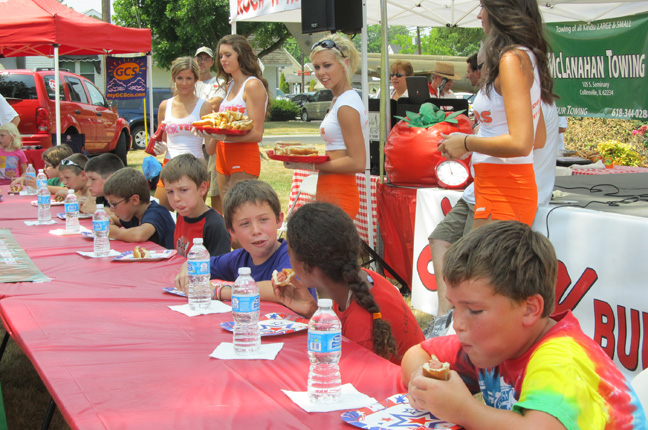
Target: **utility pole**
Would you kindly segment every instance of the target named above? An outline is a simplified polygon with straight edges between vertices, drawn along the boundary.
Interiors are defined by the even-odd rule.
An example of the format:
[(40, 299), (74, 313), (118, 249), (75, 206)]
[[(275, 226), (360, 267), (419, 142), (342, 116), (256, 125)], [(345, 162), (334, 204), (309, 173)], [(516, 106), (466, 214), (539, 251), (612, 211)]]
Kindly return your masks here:
[(418, 25), (416, 28), (417, 39), (417, 43), (418, 55), (421, 55), (421, 41), (420, 28)]

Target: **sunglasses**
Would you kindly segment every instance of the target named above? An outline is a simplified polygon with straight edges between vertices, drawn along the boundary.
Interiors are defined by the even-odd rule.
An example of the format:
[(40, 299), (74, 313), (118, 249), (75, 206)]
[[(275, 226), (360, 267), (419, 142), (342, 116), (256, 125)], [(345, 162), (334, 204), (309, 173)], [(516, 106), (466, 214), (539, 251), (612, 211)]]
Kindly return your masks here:
[(84, 169), (84, 168), (80, 166), (80, 165), (73, 161), (68, 159), (63, 159), (60, 164), (63, 166), (73, 166), (79, 168), (82, 172)]
[(402, 73), (391, 73), (390, 76), (393, 77), (391, 78), (396, 77), (400, 78), (406, 75)]
[(311, 48), (311, 52), (317, 47), (322, 47), (327, 49), (331, 49), (334, 48), (338, 50), (343, 58), (347, 58), (346, 57), (340, 48), (333, 40), (327, 39), (326, 40), (322, 40), (317, 42), (313, 44)]

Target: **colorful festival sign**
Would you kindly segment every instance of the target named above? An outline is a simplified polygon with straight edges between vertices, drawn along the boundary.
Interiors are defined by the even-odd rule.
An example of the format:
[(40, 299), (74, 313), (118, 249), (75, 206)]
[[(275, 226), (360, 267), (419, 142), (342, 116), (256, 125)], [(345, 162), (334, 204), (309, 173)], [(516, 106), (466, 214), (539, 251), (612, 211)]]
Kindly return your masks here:
[(549, 54), (549, 68), (554, 80), (554, 92), (561, 97), (557, 102), (559, 114), (564, 116), (593, 117), (644, 120), (648, 119), (648, 87), (646, 83), (646, 57), (648, 53), (648, 13), (629, 16), (590, 23), (578, 22), (546, 23), (546, 28), (551, 50)]
[(108, 57), (106, 69), (107, 71), (107, 84), (106, 97), (111, 100), (120, 100), (141, 99), (146, 97), (147, 80), (146, 82), (147, 63), (146, 56), (128, 58), (118, 57)]
[(237, 20), (254, 18), (292, 10), (301, 9), (301, 0), (230, 0), (230, 11), (234, 11), (234, 14)]

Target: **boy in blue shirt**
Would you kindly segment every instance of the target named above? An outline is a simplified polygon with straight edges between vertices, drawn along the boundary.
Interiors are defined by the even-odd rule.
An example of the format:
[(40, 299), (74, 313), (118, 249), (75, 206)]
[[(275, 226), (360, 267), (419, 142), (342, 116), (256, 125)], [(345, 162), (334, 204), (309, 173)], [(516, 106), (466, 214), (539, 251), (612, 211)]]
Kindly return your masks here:
[(173, 249), (173, 239), (175, 223), (168, 209), (151, 200), (148, 182), (141, 171), (130, 168), (123, 168), (114, 173), (104, 184), (104, 196), (118, 219), (111, 217), (110, 237), (127, 242), (140, 242), (151, 241), (168, 249)]
[[(268, 183), (256, 180), (244, 180), (236, 184), (226, 195), (223, 205), (225, 224), (232, 238), (237, 240), (242, 247), (229, 253), (211, 258), (210, 266), (211, 278), (234, 282), (238, 275), (238, 267), (250, 267), (252, 276), (259, 288), (261, 300), (276, 301), (271, 281), (273, 271), (292, 267), (287, 251), (287, 242), (277, 239), (277, 233), (283, 222), (283, 215), (277, 194)], [(188, 285), (187, 264), (185, 263), (176, 278), (176, 288), (186, 291)], [(231, 291), (228, 289), (222, 289), (217, 299), (231, 299)]]

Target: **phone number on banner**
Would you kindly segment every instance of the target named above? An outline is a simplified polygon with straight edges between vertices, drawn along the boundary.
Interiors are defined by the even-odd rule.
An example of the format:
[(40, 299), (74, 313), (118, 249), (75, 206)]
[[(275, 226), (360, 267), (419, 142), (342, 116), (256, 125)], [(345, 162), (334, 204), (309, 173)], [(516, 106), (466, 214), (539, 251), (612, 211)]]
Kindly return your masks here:
[(648, 110), (642, 109), (623, 109), (619, 108), (617, 109), (612, 109), (611, 116), (621, 118), (628, 118), (632, 117), (637, 118), (648, 118)]

